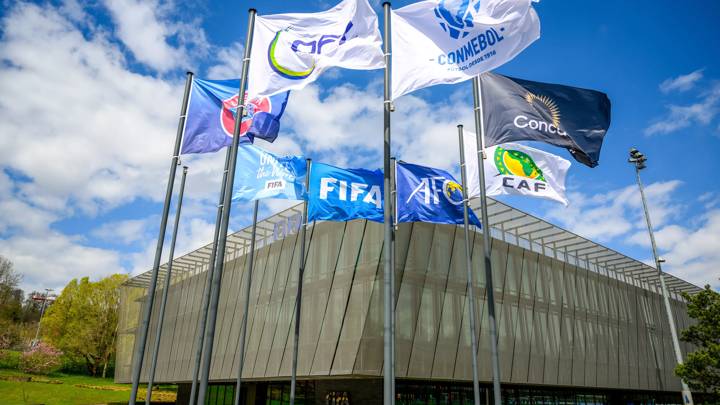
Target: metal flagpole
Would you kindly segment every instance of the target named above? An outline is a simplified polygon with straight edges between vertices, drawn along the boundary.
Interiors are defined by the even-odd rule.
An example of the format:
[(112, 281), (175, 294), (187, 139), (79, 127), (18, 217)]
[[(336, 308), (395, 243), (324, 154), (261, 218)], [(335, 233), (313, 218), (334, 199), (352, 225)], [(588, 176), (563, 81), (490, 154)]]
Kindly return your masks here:
[[(677, 364), (679, 365), (683, 363), (682, 353), (679, 344), (675, 322), (672, 311), (664, 275), (662, 271), (661, 264), (665, 261), (658, 256), (654, 233), (648, 209), (643, 186), (640, 175), (640, 170), (646, 168), (645, 162), (647, 158), (635, 148), (631, 148), (629, 162), (635, 165), (637, 183), (639, 188), (652, 249), (660, 281), (662, 295), (667, 316), (670, 328), (671, 336)], [(693, 405), (692, 393), (685, 381), (681, 378), (683, 403), (687, 405)]]
[(178, 198), (173, 231), (169, 252), (168, 262), (160, 308), (154, 345), (152, 354), (151, 365), (148, 377), (148, 386), (145, 401), (146, 405), (150, 405), (151, 401), (152, 390), (157, 364), (162, 331), (171, 279), (174, 254), (180, 217), (188, 168), (187, 166), (183, 166), (183, 170)]
[(235, 398), (234, 405), (240, 405), (242, 371), (244, 367), (245, 350), (249, 309), (252, 274), (254, 264), (257, 220), (259, 204), (259, 200), (254, 200), (253, 217), (253, 222), (251, 234), (250, 249), (247, 270), (247, 279), (245, 285), (244, 312), (241, 330), (239, 346), (239, 353), (238, 372), (236, 382)]
[(129, 405), (135, 405), (138, 391), (148, 334), (148, 329), (153, 306), (163, 246), (169, 213), (170, 205), (183, 133), (184, 133), (185, 121), (193, 76), (193, 72), (187, 72), (187, 75), (179, 120), (167, 185), (159, 232), (151, 277), (147, 292), (147, 298), (142, 322), (140, 326), (140, 335), (136, 346), (135, 359), (132, 370), (132, 387), (129, 401)]
[(293, 351), (293, 358), (291, 378), (290, 399), (290, 405), (294, 405), (295, 400), (297, 373), (297, 367), (299, 343), (299, 339), (301, 312), (302, 294), (303, 279), (305, 268), (305, 249), (308, 220), (308, 206), (309, 190), (311, 167), (312, 160), (308, 158), (306, 161), (306, 167), (305, 190), (308, 195), (305, 200), (303, 208), (303, 226), (301, 235), (300, 260), (298, 279), (298, 283), (295, 310), (294, 346)]
[(208, 267), (205, 284), (202, 305), (202, 311), (199, 322), (195, 345), (196, 349), (195, 360), (192, 377), (191, 393), (189, 404), (195, 405), (197, 400), (198, 377), (201, 363), (205, 332), (207, 322), (209, 305), (211, 293), (211, 287), (214, 271), (214, 265), (217, 253), (218, 234), (222, 218), (224, 195), (226, 191), (226, 185), (228, 169), (231, 153), (231, 148), (226, 148), (227, 150), (218, 205), (213, 243), (210, 257), (208, 263)]
[[(395, 252), (395, 233), (392, 234), (393, 240), (391, 246), (391, 259), (392, 261), (391, 266), (392, 270), (390, 280), (390, 289), (393, 295), (392, 300), (391, 333), (390, 345), (391, 349), (391, 366), (393, 382), (395, 378), (396, 350), (396, 343), (395, 339), (396, 331), (396, 306), (397, 302), (395, 298), (396, 287), (395, 282)], [(393, 228), (394, 232), (398, 231), (397, 214), (397, 162), (394, 156), (391, 160), (392, 173), (391, 182), (393, 188), (392, 192), (393, 222)], [(394, 401), (396, 398), (396, 387), (394, 383), (391, 386), (391, 395)]]
[[(501, 405), (500, 374), (499, 358), (497, 344), (497, 331), (491, 261), (491, 229), (488, 217), (487, 200), (485, 185), (484, 163), (485, 151), (483, 106), (480, 77), (476, 75), (473, 79), (474, 115), (475, 120), (477, 147), (481, 208), (481, 220), (483, 229), (484, 257), (486, 284), (486, 288), (488, 300), (488, 312), (489, 328), (491, 344), (491, 361), (493, 373), (493, 383), (494, 405)], [(473, 356), (477, 356), (476, 352)]]
[(384, 80), (384, 191), (384, 301), (384, 357), (385, 371), (384, 375), (383, 400), (384, 405), (394, 405), (394, 399), (392, 395), (394, 383), (395, 383), (391, 341), (392, 341), (392, 320), (394, 316), (394, 293), (391, 279), (394, 275), (393, 261), (392, 254), (394, 250), (392, 246), (394, 237), (393, 226), (394, 228), (392, 207), (391, 168), (390, 162), (391, 154), (391, 137), (390, 114), (392, 109), (391, 100), (391, 72), (390, 17), (391, 6), (389, 2), (383, 2), (384, 18), (384, 57), (385, 61)]
[(250, 8), (248, 26), (238, 98), (237, 112), (230, 155), (230, 159), (225, 187), (226, 192), (223, 198), (223, 211), (220, 226), (216, 260), (211, 289), (211, 295), (204, 347), (199, 390), (198, 395), (198, 401), (204, 403), (208, 385), (212, 355), (213, 342), (215, 331), (220, 290), (225, 256), (225, 252), (231, 207), (231, 199), (239, 141), (241, 121), (244, 114), (244, 103), (254, 26), (256, 10)]
[[(477, 359), (477, 338), (475, 334), (476, 329), (475, 308), (473, 270), (472, 265), (468, 218), (468, 201), (466, 184), (467, 180), (464, 148), (463, 125), (458, 125), (458, 134), (460, 154), (461, 183), (463, 197), (464, 234), (467, 277), (467, 292), (469, 300), (469, 318), (471, 339), (472, 357), (473, 392), (475, 405), (480, 405), (480, 396), (479, 379)], [(483, 224), (487, 230), (487, 225)]]

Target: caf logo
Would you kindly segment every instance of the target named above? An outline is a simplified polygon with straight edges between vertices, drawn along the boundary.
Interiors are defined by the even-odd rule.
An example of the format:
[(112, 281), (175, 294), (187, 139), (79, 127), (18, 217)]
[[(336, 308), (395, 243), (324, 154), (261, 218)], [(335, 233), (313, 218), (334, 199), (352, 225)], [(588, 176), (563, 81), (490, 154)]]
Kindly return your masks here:
[(439, 24), (445, 32), (449, 34), (451, 38), (455, 39), (464, 38), (469, 34), (474, 25), (473, 13), (478, 13), (480, 6), (480, 0), (441, 0), (438, 4), (434, 11), (436, 16), (439, 20)]
[[(271, 110), (271, 100), (267, 97), (256, 97), (246, 102), (240, 130), (241, 135), (245, 134), (250, 128), (252, 124), (254, 115), (259, 112), (264, 112), (269, 113)], [(227, 136), (233, 137), (238, 104), (238, 95), (222, 101), (221, 122), (222, 126)], [(247, 92), (245, 96), (247, 101)]]
[(546, 181), (540, 168), (535, 163), (533, 159), (527, 154), (523, 152), (515, 150), (508, 150), (497, 146), (494, 156), (494, 162), (498, 170), (501, 175), (510, 175), (528, 178), (544, 182)]

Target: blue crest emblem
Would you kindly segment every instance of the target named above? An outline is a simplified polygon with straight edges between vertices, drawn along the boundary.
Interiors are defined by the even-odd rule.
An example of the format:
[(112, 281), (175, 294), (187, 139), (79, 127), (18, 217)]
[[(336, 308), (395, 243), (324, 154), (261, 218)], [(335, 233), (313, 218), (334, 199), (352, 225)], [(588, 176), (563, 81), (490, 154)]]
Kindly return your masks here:
[(474, 28), (473, 12), (478, 13), (480, 6), (480, 0), (440, 0), (434, 11), (436, 16), (440, 21), (439, 23), (443, 30), (449, 34), (451, 38), (455, 39), (464, 38), (469, 34), (469, 29)]

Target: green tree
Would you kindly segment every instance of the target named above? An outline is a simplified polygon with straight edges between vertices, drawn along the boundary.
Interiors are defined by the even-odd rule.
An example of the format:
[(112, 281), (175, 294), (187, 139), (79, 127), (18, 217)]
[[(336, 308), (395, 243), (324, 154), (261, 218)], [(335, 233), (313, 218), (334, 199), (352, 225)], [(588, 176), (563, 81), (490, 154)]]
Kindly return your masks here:
[(687, 301), (688, 315), (697, 322), (681, 332), (681, 339), (698, 347), (694, 352), (688, 354), (683, 364), (676, 366), (675, 373), (689, 385), (691, 389), (710, 393), (720, 398), (720, 293), (713, 291), (710, 286), (706, 285), (704, 290), (694, 295), (682, 294)]
[(119, 285), (127, 279), (126, 275), (116, 274), (92, 283), (87, 276), (79, 280), (75, 279), (69, 282), (55, 302), (47, 311), (41, 322), (45, 337), (56, 347), (66, 354), (84, 361), (90, 374), (94, 376), (101, 372), (104, 378), (109, 365), (114, 359), (118, 323)]
[(23, 277), (14, 270), (12, 261), (0, 255), (0, 320), (5, 320), (13, 322), (17, 322), (21, 316), (23, 299), (23, 292), (18, 286)]

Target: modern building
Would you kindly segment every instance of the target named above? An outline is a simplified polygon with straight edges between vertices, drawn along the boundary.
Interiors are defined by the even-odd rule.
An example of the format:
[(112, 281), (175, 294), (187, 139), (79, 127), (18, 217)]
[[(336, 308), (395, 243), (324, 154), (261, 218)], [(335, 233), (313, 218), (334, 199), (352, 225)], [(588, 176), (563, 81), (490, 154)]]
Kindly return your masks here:
[[(675, 361), (655, 268), (492, 199), (490, 213), (494, 289), (499, 333), (499, 349), (504, 404), (681, 404), (680, 381), (673, 373)], [(308, 229), (307, 267), (304, 279), (298, 366), (300, 404), (382, 404), (383, 346), (383, 224), (359, 220), (350, 222), (317, 222)], [(468, 320), (463, 232), (460, 226), (416, 223), (400, 225), (396, 233), (396, 396), (398, 404), (470, 404), (472, 400), (470, 338)], [(298, 277), (301, 204), (258, 223), (258, 236), (252, 277), (242, 395), (248, 404), (288, 404), (293, 345), (294, 315)], [(211, 244), (174, 260), (166, 317), (155, 382), (179, 384), (178, 404), (188, 400), (195, 342)], [(250, 234), (249, 227), (229, 237), (212, 360), (210, 404), (231, 404), (239, 359), (239, 341)], [(150, 272), (135, 277), (123, 285), (115, 380), (130, 383), (132, 357)], [(477, 354), (484, 397), (490, 394), (491, 370), (483, 254), (482, 231), (474, 228), (472, 238), (479, 350)], [(700, 288), (667, 274), (674, 314), (679, 330), (690, 323), (680, 292), (697, 292)], [(157, 292), (148, 341), (154, 340), (161, 290)], [(146, 360), (141, 381), (146, 381), (148, 365)], [(681, 342), (684, 353), (692, 348)]]

